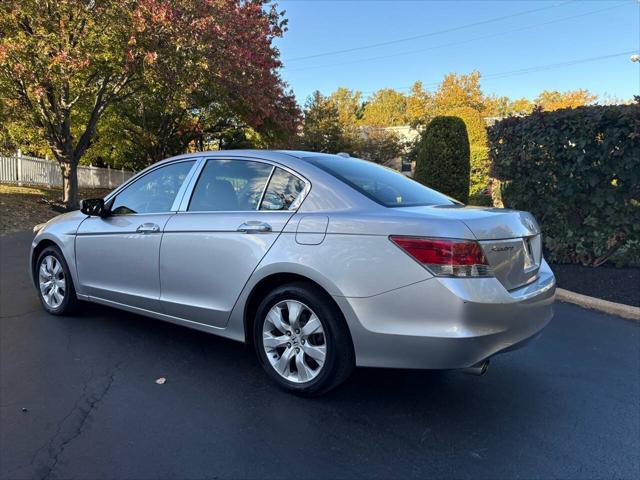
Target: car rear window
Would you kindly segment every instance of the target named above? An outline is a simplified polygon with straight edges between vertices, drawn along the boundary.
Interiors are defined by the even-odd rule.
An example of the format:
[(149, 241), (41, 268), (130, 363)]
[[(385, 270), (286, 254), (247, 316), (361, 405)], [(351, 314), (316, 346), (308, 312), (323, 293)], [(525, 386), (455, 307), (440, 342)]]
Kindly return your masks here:
[(303, 159), (330, 174), (372, 200), (386, 207), (402, 207), (436, 205), (450, 205), (455, 203), (450, 198), (407, 177), (392, 169), (364, 160), (351, 157), (333, 156), (319, 156), (315, 157), (304, 157)]

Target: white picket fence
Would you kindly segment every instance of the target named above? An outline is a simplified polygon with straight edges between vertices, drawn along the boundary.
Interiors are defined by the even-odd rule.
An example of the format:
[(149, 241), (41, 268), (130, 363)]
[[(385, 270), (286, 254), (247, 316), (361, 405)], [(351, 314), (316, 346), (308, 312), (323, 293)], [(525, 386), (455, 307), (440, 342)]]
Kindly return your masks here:
[[(15, 156), (0, 156), (0, 182), (9, 183), (43, 185), (50, 187), (55, 186), (62, 186), (62, 176), (59, 164), (55, 161), (22, 155), (18, 152)], [(133, 176), (136, 172), (107, 168), (101, 168), (90, 166), (78, 166), (78, 186), (82, 188), (99, 188), (112, 189)]]

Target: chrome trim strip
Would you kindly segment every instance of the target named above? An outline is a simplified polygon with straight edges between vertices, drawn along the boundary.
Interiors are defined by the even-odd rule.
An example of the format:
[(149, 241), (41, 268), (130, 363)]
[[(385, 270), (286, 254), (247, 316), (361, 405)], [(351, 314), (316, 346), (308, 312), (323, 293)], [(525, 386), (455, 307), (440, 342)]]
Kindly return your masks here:
[(292, 203), (288, 210), (292, 210), (295, 211), (299, 208), (311, 189), (311, 185), (309, 182), (305, 182), (305, 187), (295, 200)]
[(538, 275), (534, 280), (534, 281), (524, 286), (522, 286), (514, 290), (509, 291), (509, 295), (521, 302), (522, 301), (527, 300), (542, 294), (555, 287), (556, 283), (555, 278), (552, 273), (545, 272)]
[(258, 203), (257, 202), (256, 210), (259, 211), (261, 207), (264, 197), (269, 186), (271, 180), (275, 171), (276, 167), (274, 164), (265, 184)]

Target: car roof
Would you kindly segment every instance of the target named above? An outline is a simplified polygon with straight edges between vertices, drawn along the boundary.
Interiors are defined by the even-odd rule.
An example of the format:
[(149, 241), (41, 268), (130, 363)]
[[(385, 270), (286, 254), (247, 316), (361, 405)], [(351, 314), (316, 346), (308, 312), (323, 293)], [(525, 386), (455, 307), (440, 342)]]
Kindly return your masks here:
[[(143, 170), (144, 171), (168, 163), (184, 159), (204, 156), (214, 158), (218, 157), (231, 158), (242, 160), (264, 160), (274, 162), (296, 170), (302, 169), (306, 171), (310, 168), (315, 171), (318, 168), (306, 162), (299, 161), (310, 157), (334, 157), (337, 155), (316, 152), (295, 150), (277, 150), (255, 149), (239, 149), (237, 150), (222, 150), (195, 152), (183, 154), (168, 158), (155, 163)], [(305, 172), (299, 172), (304, 175)]]
[(195, 152), (178, 155), (161, 161), (166, 162), (196, 156), (226, 157), (255, 158), (261, 158), (267, 160), (281, 160), (283, 156), (301, 159), (308, 157), (319, 157), (323, 156), (332, 157), (336, 155), (309, 151), (295, 150), (278, 150), (256, 149), (239, 149), (237, 150), (219, 150)]

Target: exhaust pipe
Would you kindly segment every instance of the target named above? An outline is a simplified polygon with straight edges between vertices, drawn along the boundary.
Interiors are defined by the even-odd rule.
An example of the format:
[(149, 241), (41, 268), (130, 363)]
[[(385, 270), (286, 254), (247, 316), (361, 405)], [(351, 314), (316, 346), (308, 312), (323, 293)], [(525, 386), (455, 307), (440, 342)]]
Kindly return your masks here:
[(475, 365), (462, 369), (463, 372), (467, 374), (479, 376), (484, 375), (488, 369), (490, 361), (487, 359)]

